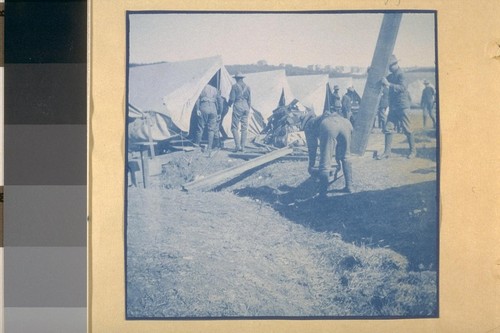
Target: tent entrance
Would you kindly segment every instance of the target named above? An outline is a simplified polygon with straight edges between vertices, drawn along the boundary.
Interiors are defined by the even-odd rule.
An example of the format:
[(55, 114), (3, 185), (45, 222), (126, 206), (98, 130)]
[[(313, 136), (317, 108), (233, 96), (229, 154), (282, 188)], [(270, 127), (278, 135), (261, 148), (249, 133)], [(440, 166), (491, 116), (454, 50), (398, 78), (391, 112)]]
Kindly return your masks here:
[[(196, 133), (196, 130), (198, 125), (196, 112), (195, 110), (196, 106), (194, 106), (191, 112), (190, 123), (188, 135), (188, 138), (193, 141), (194, 141)], [(207, 84), (217, 88), (220, 92), (221, 88), (220, 80), (221, 74), (221, 70), (219, 69), (212, 77)], [(202, 140), (207, 140), (208, 136), (206, 128), (202, 135)]]

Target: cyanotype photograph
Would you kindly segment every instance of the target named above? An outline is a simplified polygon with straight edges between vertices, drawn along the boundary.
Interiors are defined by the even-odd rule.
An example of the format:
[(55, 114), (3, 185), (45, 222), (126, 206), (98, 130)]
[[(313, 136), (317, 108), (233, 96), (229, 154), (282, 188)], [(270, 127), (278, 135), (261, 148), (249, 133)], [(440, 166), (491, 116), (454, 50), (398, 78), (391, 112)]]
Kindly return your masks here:
[(364, 319), (439, 318), (439, 100), (436, 11), (190, 12), (160, 11), (127, 11), (127, 54), (125, 107), (126, 127), (125, 200), (125, 306), (127, 320), (228, 319)]

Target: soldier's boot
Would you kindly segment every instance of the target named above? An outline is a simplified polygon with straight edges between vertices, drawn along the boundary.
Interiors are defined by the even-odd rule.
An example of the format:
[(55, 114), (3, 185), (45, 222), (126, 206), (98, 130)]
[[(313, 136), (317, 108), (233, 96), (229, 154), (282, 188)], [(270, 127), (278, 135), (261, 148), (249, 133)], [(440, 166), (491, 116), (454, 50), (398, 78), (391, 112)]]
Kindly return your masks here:
[(220, 144), (221, 140), (220, 133), (219, 131), (215, 131), (214, 133), (213, 144), (212, 148), (216, 148), (214, 149), (220, 148)]
[(392, 147), (392, 143), (393, 137), (392, 133), (386, 133), (385, 136), (385, 144), (384, 153), (376, 158), (379, 160), (386, 159), (391, 157), (392, 151), (391, 153)]
[(233, 130), (232, 132), (235, 143), (235, 147), (234, 151), (236, 152), (240, 151), (241, 147), (240, 146), (240, 138), (238, 130)]
[[(426, 128), (427, 117), (424, 113), (423, 117), (423, 128)], [(425, 114), (425, 111), (423, 111), (424, 112)]]
[(214, 135), (214, 139), (213, 148), (217, 149), (221, 148), (221, 142), (219, 137), (215, 136)]
[(242, 153), (245, 149), (247, 137), (247, 131), (245, 130), (246, 131), (242, 131), (241, 136), (241, 142), (240, 151), (242, 151)]
[(214, 132), (210, 131), (208, 133), (208, 140), (207, 149), (206, 151), (208, 156), (211, 157), (213, 144), (214, 138)]
[(198, 130), (195, 134), (194, 138), (194, 142), (193, 143), (195, 147), (199, 147), (201, 142), (202, 136), (202, 132), (201, 134)]
[(434, 130), (436, 127), (436, 116), (434, 115), (432, 115), (432, 110), (430, 111), (431, 113), (430, 118), (431, 118), (433, 125)]
[(320, 172), (319, 177), (319, 196), (322, 200), (323, 199), (327, 198), (327, 192), (329, 184), (329, 179), (328, 174), (326, 174), (322, 172)]
[(414, 137), (413, 133), (409, 133), (407, 136), (407, 137), (409, 144), (409, 149), (410, 151), (407, 157), (409, 159), (411, 159), (416, 157), (416, 150)]
[(350, 161), (346, 161), (344, 160), (342, 164), (343, 166), (343, 170), (345, 182), (345, 186), (343, 190), (343, 192), (348, 193), (352, 193), (352, 165)]

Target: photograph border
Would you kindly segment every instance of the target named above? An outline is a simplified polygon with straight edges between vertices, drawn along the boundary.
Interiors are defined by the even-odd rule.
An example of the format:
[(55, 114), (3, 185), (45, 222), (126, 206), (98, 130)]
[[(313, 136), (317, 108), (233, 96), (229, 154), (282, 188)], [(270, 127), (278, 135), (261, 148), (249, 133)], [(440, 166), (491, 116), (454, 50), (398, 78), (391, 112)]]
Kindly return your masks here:
[[(437, 310), (435, 315), (425, 316), (323, 316), (240, 316), (222, 317), (218, 316), (212, 317), (205, 316), (195, 317), (191, 316), (181, 317), (130, 317), (127, 312), (128, 292), (127, 255), (128, 223), (127, 219), (128, 203), (128, 180), (127, 167), (128, 155), (125, 156), (124, 167), (124, 232), (125, 242), (124, 246), (125, 268), (125, 308), (126, 320), (136, 321), (149, 320), (154, 321), (181, 320), (383, 320), (406, 319), (426, 319), (439, 318), (439, 288), (440, 284), (439, 275), (440, 245), (440, 187), (440, 122), (439, 118), (440, 112), (436, 112), (436, 161), (436, 190), (437, 214), (435, 222), (437, 239), (436, 252), (437, 261), (436, 276), (436, 294)], [(434, 49), (436, 90), (439, 90), (438, 27), (438, 10), (336, 10), (294, 11), (217, 11), (197, 10), (191, 11), (179, 10), (141, 10), (135, 11), (127, 10), (125, 15), (126, 23), (126, 74), (125, 117), (127, 117), (129, 100), (130, 38), (130, 15), (150, 14), (154, 15), (169, 14), (235, 14), (239, 15), (252, 14), (330, 14), (334, 15), (357, 14), (389, 14), (393, 13), (410, 14), (434, 14)], [(128, 126), (125, 126), (125, 138), (128, 138)], [(125, 151), (128, 151), (128, 139), (125, 139)], [(439, 98), (436, 98), (436, 109), (439, 110)]]

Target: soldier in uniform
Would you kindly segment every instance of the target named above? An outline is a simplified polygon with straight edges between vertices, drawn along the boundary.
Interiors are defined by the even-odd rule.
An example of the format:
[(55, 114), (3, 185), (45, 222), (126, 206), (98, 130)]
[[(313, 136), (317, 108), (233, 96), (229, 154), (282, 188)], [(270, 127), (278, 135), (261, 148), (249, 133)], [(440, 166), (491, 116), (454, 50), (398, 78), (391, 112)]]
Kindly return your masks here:
[(396, 132), (396, 127), (398, 123), (400, 124), (403, 134), (405, 134), (408, 140), (409, 146), (409, 153), (406, 157), (410, 159), (416, 157), (416, 150), (414, 136), (412, 132), (410, 119), (408, 114), (410, 107), (410, 100), (409, 93), (407, 89), (407, 82), (404, 74), (398, 64), (398, 59), (392, 54), (389, 61), (389, 69), (391, 73), (385, 78), (381, 80), (382, 85), (389, 88), (389, 112), (386, 125), (384, 129), (385, 137), (385, 144), (384, 153), (377, 158), (380, 159), (385, 159), (391, 157), (391, 151), (393, 134)]
[(305, 132), (308, 149), (309, 159), (308, 170), (312, 177), (315, 173), (314, 170), (319, 140), (320, 156), (318, 174), (320, 181), (320, 197), (325, 198), (329, 184), (329, 177), (332, 170), (332, 154), (335, 150), (335, 157), (338, 164), (337, 170), (343, 169), (345, 181), (344, 193), (352, 193), (352, 166), (350, 160), (350, 142), (353, 128), (351, 122), (335, 112), (331, 113), (325, 113), (320, 117), (316, 117), (313, 112), (309, 112), (302, 120), (301, 127)]
[(339, 89), (340, 89), (338, 85), (334, 85), (334, 91), (332, 94), (332, 98), (330, 112), (332, 112), (332, 111), (340, 114), (341, 112), (342, 107), (341, 98), (339, 93)]
[[(248, 118), (251, 106), (251, 92), (250, 87), (243, 82), (244, 75), (239, 71), (234, 77), (236, 79), (236, 83), (232, 87), (228, 103), (229, 107), (233, 106), (233, 110), (231, 126), (231, 130), (235, 143), (235, 151), (243, 151), (245, 147), (247, 136)], [(241, 122), (241, 142), (238, 129)]]
[(197, 114), (197, 123), (195, 139), (195, 144), (199, 146), (205, 128), (207, 128), (208, 140), (207, 151), (210, 157), (212, 147), (213, 147), (214, 136), (217, 129), (217, 122), (219, 115), (220, 106), (222, 102), (221, 96), (216, 88), (208, 84), (203, 89), (196, 103), (195, 107)]
[(342, 98), (341, 104), (342, 112), (343, 117), (351, 121), (353, 125), (354, 121), (352, 114), (352, 106), (354, 99), (354, 87), (352, 87), (352, 86), (347, 88), (347, 92), (346, 93)]
[(435, 91), (433, 87), (430, 84), (428, 80), (424, 80), (424, 83), (425, 87), (422, 92), (421, 102), (420, 104), (423, 111), (423, 127), (426, 128), (426, 124), (427, 116), (429, 116), (433, 122), (433, 126), (435, 129), (436, 125), (436, 120), (433, 114), (433, 110), (435, 101)]

